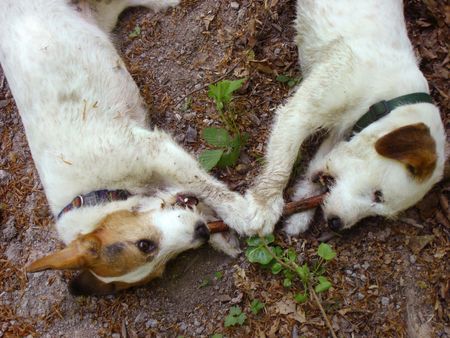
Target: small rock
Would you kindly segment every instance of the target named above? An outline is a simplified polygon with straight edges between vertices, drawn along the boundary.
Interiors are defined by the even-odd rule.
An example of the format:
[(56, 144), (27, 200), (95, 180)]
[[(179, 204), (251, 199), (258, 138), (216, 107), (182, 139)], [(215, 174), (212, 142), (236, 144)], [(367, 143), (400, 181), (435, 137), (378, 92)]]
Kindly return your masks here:
[(228, 295), (221, 295), (217, 297), (218, 300), (223, 303), (226, 302), (227, 302), (231, 301), (231, 297)]
[(238, 164), (235, 169), (236, 169), (236, 171), (240, 174), (245, 174), (248, 170), (248, 166), (245, 164)]
[(5, 254), (8, 260), (14, 263), (18, 261), (21, 257), (21, 252), (22, 254), (20, 243), (15, 242), (10, 244), (5, 252)]
[(114, 333), (110, 336), (113, 338), (121, 338), (120, 334), (118, 333)]
[(383, 306), (387, 306), (388, 305), (390, 301), (388, 297), (382, 297), (381, 300), (381, 302)]
[(345, 273), (348, 275), (352, 275), (353, 272), (350, 270), (345, 270)]
[(240, 6), (239, 3), (238, 3), (234, 1), (230, 3), (230, 6), (231, 8), (236, 10), (239, 9)]
[(410, 255), (409, 260), (411, 264), (415, 264), (416, 260), (416, 256), (414, 255)]
[(184, 119), (188, 120), (189, 121), (195, 118), (197, 114), (195, 113), (197, 112), (189, 112), (191, 113), (187, 113), (183, 115)]
[(364, 262), (362, 266), (364, 270), (367, 270), (370, 266), (370, 264), (368, 262)]
[(158, 324), (158, 321), (154, 319), (149, 319), (145, 324), (145, 325), (147, 329), (151, 328), (155, 328)]
[(15, 226), (15, 223), (13, 218), (10, 218), (6, 223), (4, 229), (2, 230), (3, 238), (7, 241), (9, 242), (11, 240), (17, 235), (17, 230)]
[(361, 300), (365, 298), (365, 297), (362, 293), (358, 292), (357, 295), (356, 294), (358, 300)]
[(198, 327), (195, 331), (197, 335), (199, 335), (206, 329), (203, 327)]
[(185, 331), (187, 328), (187, 324), (185, 322), (181, 322), (180, 324), (179, 322), (179, 328), (181, 331)]
[(197, 130), (194, 128), (190, 126), (188, 126), (185, 137), (185, 140), (190, 143), (192, 143), (196, 142), (197, 138)]
[(0, 109), (1, 109), (7, 106), (8, 102), (8, 100), (0, 100)]
[(280, 54), (281, 50), (280, 48), (276, 48), (274, 51), (274, 55), (277, 56)]
[(0, 170), (0, 184), (4, 184), (8, 183), (9, 180), (11, 176), (12, 175), (8, 173), (8, 172), (4, 170)]
[(200, 322), (196, 319), (194, 321), (194, 326), (197, 326), (195, 327), (200, 326)]

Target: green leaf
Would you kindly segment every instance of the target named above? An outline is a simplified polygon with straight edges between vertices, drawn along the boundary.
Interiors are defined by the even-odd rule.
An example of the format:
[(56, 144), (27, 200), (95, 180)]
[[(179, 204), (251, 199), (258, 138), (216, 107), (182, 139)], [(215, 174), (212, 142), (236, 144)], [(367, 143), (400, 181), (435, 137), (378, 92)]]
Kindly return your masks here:
[(297, 256), (296, 252), (292, 249), (290, 248), (286, 251), (286, 255), (288, 259), (288, 261), (293, 262), (296, 260)]
[(303, 283), (308, 283), (309, 281), (310, 275), (310, 271), (308, 266), (306, 263), (300, 267), (296, 268), (296, 271), (297, 273), (300, 277)]
[(235, 80), (234, 81), (228, 80), (223, 80), (215, 84), (209, 84), (208, 97), (213, 98), (216, 103), (217, 109), (221, 111), (224, 107), (224, 105), (230, 102), (232, 98), (232, 93), (240, 88), (245, 80), (246, 79)]
[(318, 252), (317, 250), (318, 255), (327, 261), (329, 261), (331, 260), (336, 256), (336, 252), (331, 248), (331, 246), (325, 243), (321, 243), (318, 248)]
[(276, 257), (281, 257), (283, 254), (283, 249), (279, 246), (274, 246), (276, 247), (272, 247), (272, 251)]
[(320, 284), (316, 285), (315, 290), (317, 293), (320, 293), (328, 290), (332, 285), (324, 276), (320, 276), (318, 277), (319, 283)]
[(251, 302), (250, 307), (250, 309), (253, 314), (257, 315), (261, 309), (262, 310), (264, 308), (265, 304), (261, 302), (257, 299), (255, 299)]
[(298, 293), (294, 296), (294, 300), (299, 303), (303, 303), (307, 301), (308, 299), (308, 295), (306, 291), (303, 293)]
[(248, 140), (249, 136), (249, 134), (245, 132), (244, 133), (236, 135), (235, 136), (231, 141), (229, 145), (232, 147), (240, 147), (240, 148), (244, 147)]
[(204, 278), (201, 283), (200, 282), (199, 288), (202, 288), (207, 286), (210, 285), (211, 281), (209, 278)]
[(129, 35), (130, 38), (134, 38), (140, 35), (141, 33), (141, 28), (137, 25), (136, 25), (132, 32)]
[(245, 321), (246, 319), (246, 315), (242, 311), (240, 307), (238, 306), (234, 306), (230, 308), (229, 313), (225, 318), (224, 326), (226, 327), (233, 326), (237, 324), (238, 324), (242, 325)]
[(230, 136), (226, 130), (222, 128), (215, 128), (209, 127), (211, 128), (207, 128), (203, 129), (202, 134), (203, 139), (210, 145), (217, 147), (226, 147), (230, 145), (231, 140)]
[(224, 152), (220, 160), (217, 164), (217, 166), (222, 168), (230, 166), (234, 166), (239, 158), (240, 152), (240, 147), (238, 147), (234, 148), (228, 149), (228, 151)]
[(252, 236), (246, 240), (248, 246), (259, 246), (263, 244), (262, 238), (261, 238), (258, 236)]
[(238, 306), (232, 306), (229, 311), (229, 314), (234, 316), (239, 315), (239, 314), (243, 312), (242, 311), (240, 307)]
[(252, 263), (268, 264), (272, 259), (272, 257), (268, 250), (264, 247), (252, 247), (254, 248), (250, 248), (246, 251), (246, 255), (249, 261)]
[(224, 326), (227, 327), (228, 327), (236, 325), (237, 321), (235, 317), (230, 315), (228, 315), (225, 317)]
[(289, 76), (283, 75), (279, 75), (276, 77), (276, 81), (280, 82), (281, 83), (287, 83), (291, 78)]
[(218, 333), (214, 334), (210, 337), (213, 338), (223, 338), (223, 335), (221, 334), (216, 334)]
[(219, 161), (223, 154), (224, 150), (220, 149), (216, 150), (206, 150), (201, 153), (199, 157), (199, 161), (200, 163), (206, 171), (210, 171)]
[(268, 244), (273, 243), (275, 240), (275, 238), (273, 234), (268, 234), (270, 235), (266, 235), (264, 238), (264, 239), (267, 245)]
[(218, 280), (222, 279), (223, 277), (223, 272), (219, 271), (218, 271), (214, 273), (215, 278)]
[(286, 277), (283, 281), (283, 286), (287, 288), (291, 287), (292, 283), (291, 279), (287, 278)]
[(241, 313), (237, 318), (237, 323), (240, 325), (242, 325), (245, 321), (247, 317), (245, 313)]
[(271, 270), (273, 274), (277, 274), (281, 272), (283, 268), (281, 264), (279, 263), (275, 263), (274, 265), (273, 263)]

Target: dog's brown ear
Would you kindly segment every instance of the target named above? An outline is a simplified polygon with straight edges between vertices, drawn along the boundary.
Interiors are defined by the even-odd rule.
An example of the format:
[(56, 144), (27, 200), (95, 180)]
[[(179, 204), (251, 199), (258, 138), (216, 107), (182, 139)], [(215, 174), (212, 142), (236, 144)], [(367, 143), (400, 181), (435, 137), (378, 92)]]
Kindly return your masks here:
[(431, 175), (435, 168), (437, 159), (436, 145), (428, 127), (423, 123), (418, 123), (405, 126), (397, 129), (385, 135), (376, 141), (375, 146), (376, 151), (383, 156), (392, 159), (397, 160), (406, 165), (407, 170), (411, 173), (414, 178), (420, 181), (425, 179)]
[(99, 241), (93, 236), (88, 236), (90, 237), (75, 240), (67, 247), (57, 252), (36, 260), (26, 267), (26, 272), (36, 272), (51, 269), (55, 269), (59, 270), (64, 269), (81, 269), (87, 266), (89, 262), (96, 258), (97, 256), (98, 249), (100, 245)]

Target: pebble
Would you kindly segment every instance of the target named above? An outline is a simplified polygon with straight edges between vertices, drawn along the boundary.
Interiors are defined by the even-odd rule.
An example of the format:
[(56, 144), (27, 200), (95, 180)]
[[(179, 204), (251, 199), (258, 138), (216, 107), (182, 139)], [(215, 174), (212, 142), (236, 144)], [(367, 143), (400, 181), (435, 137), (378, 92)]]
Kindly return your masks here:
[(0, 184), (6, 184), (9, 180), (11, 176), (8, 172), (4, 170), (0, 170)]
[(145, 325), (147, 329), (151, 328), (155, 328), (158, 324), (158, 321), (154, 319), (149, 319), (145, 324)]
[(114, 333), (110, 336), (113, 338), (119, 338), (122, 336), (118, 333)]
[(390, 301), (388, 297), (382, 297), (381, 300), (381, 302), (383, 306), (387, 306), (388, 305)]
[(184, 114), (183, 118), (189, 121), (195, 118), (196, 116), (196, 112), (193, 112), (189, 113)]
[(364, 262), (362, 266), (364, 270), (367, 270), (370, 266), (370, 264), (368, 262)]
[(197, 138), (197, 130), (194, 128), (190, 126), (189, 125), (186, 131), (185, 140), (190, 143), (192, 143), (196, 142)]
[(17, 235), (17, 231), (15, 225), (14, 219), (12, 218), (10, 218), (6, 223), (4, 228), (2, 232), (4, 239), (9, 242), (11, 240)]
[(206, 329), (203, 327), (198, 327), (195, 331), (197, 335), (199, 335)]
[(187, 324), (185, 322), (181, 322), (179, 325), (179, 329), (182, 331), (186, 331), (187, 328)]
[(410, 255), (409, 260), (411, 264), (415, 264), (416, 262), (416, 256), (414, 255)]
[(248, 170), (248, 166), (245, 164), (238, 164), (235, 169), (236, 169), (236, 171), (240, 174), (245, 174)]
[(358, 300), (361, 300), (365, 298), (365, 297), (362, 293), (358, 292), (357, 295), (356, 294)]
[(0, 100), (0, 109), (6, 107), (8, 103), (8, 100)]
[(239, 9), (240, 6), (239, 3), (238, 3), (234, 1), (230, 3), (230, 7), (236, 10)]

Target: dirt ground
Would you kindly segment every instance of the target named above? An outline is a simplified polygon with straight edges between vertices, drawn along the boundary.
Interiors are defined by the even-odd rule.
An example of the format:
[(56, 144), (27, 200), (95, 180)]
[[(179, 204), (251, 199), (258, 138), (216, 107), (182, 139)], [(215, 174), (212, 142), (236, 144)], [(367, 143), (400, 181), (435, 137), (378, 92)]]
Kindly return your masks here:
[[(22, 125), (6, 80), (0, 71), (0, 336), (87, 337), (208, 337), (215, 333), (231, 337), (327, 337), (329, 332), (317, 307), (311, 302), (301, 306), (290, 303), (292, 290), (284, 289), (281, 279), (248, 263), (243, 255), (233, 260), (206, 247), (183, 254), (170, 264), (162, 279), (155, 280), (145, 287), (106, 297), (73, 297), (66, 291), (70, 272), (45, 272), (26, 275), (23, 271), (24, 264), (34, 258), (61, 246), (52, 227), (52, 220), (27, 144)], [(205, 146), (199, 135), (204, 127), (221, 124), (211, 101), (207, 96), (207, 85), (220, 79), (249, 78), (234, 101), (239, 127), (250, 134), (249, 144), (240, 159), (240, 168), (212, 172), (236, 190), (244, 191), (258, 170), (274, 109), (289, 95), (289, 87), (275, 80), (278, 74), (300, 77), (293, 37), (294, 0), (237, 1), (187, 0), (178, 8), (157, 14), (142, 8), (128, 10), (122, 17), (115, 32), (117, 46), (149, 106), (153, 122), (170, 133), (191, 152), (198, 154)], [(360, 225), (328, 241), (339, 253), (327, 270), (334, 287), (322, 297), (321, 301), (338, 336), (351, 337), (450, 337), (449, 297), (450, 277), (449, 171), (445, 177), (417, 206), (407, 210), (396, 222), (375, 218), (362, 221)], [(407, 0), (405, 10), (409, 32), (421, 61), (421, 67), (429, 81), (433, 99), (440, 105), (446, 130), (450, 129), (449, 100), (449, 6), (438, 0)], [(279, 233), (276, 240), (283, 246), (292, 246), (308, 260), (312, 258), (320, 239), (328, 233), (319, 216), (316, 227), (299, 238), (287, 238)], [(224, 318), (232, 305), (239, 305), (248, 316), (243, 326), (224, 328)], [(249, 311), (249, 303), (256, 298), (265, 303), (265, 309), (256, 316)], [(135, 37), (129, 35), (138, 25), (142, 32)]]

